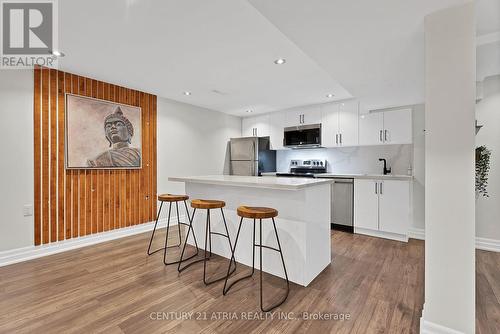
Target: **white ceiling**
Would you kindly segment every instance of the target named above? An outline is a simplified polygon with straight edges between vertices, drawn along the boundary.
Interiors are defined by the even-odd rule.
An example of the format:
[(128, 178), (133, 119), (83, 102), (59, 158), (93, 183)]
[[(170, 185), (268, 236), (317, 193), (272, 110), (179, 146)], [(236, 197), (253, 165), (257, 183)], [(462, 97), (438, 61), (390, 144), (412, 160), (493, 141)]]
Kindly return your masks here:
[[(60, 61), (60, 69), (138, 89), (176, 100), (236, 115), (246, 115), (246, 109), (252, 109), (257, 113), (351, 97), (332, 77), (299, 49), (247, 2), (243, 0), (212, 0), (208, 1), (192, 0), (126, 0), (65, 0), (59, 2), (60, 48), (67, 56)], [(274, 60), (283, 57), (288, 61), (283, 65), (275, 65)], [(183, 96), (184, 91), (192, 91), (192, 96)], [(332, 100), (325, 96), (332, 92), (335, 96)]]
[(477, 74), (477, 81), (483, 81), (486, 77), (500, 75), (500, 0), (477, 0), (477, 16), (476, 20), (477, 24), (477, 33), (478, 37), (477, 42), (477, 57), (476, 62), (477, 66), (476, 70)]
[(500, 32), (500, 0), (479, 0), (476, 2), (477, 20), (477, 35), (479, 36), (496, 32)]
[(424, 101), (424, 17), (432, 12), (466, 2), (466, 0), (414, 0), (410, 1), (392, 0), (338, 0), (334, 1), (318, 0), (248, 0), (297, 45), (355, 96), (361, 100), (365, 108), (374, 109), (420, 103)]
[[(258, 113), (333, 100), (325, 97), (332, 92), (337, 100), (353, 96), (359, 98), (366, 109), (373, 109), (424, 102), (424, 17), (431, 12), (463, 3), (468, 0), (261, 0), (63, 0), (59, 2), (60, 49), (68, 55), (60, 61), (60, 69), (149, 92), (168, 98), (240, 116), (247, 116), (244, 110), (251, 109)], [(478, 0), (478, 33), (489, 33), (500, 30), (499, 0)], [(275, 65), (272, 61), (281, 57), (288, 59), (286, 65)], [(192, 96), (184, 96), (182, 91), (192, 91)]]

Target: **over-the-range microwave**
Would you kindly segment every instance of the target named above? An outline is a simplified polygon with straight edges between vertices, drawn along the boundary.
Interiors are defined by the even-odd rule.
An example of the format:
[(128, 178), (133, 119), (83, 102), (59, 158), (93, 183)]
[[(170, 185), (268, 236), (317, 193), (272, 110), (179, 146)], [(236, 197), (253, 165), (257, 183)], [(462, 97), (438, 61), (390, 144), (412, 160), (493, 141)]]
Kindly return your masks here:
[(283, 143), (284, 147), (295, 148), (314, 148), (321, 147), (321, 124), (308, 124), (310, 125), (305, 125), (288, 127), (284, 128), (284, 136)]

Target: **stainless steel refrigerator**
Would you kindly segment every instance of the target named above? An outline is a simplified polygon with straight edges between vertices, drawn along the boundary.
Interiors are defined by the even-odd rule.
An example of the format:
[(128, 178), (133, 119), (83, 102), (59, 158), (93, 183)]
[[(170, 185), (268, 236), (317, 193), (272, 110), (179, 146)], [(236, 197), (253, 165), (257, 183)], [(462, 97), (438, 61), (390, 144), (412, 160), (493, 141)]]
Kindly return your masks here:
[(276, 172), (276, 151), (270, 149), (270, 142), (269, 137), (243, 137), (239, 138), (230, 138), (230, 171), (231, 175), (255, 176), (259, 176), (264, 172)]

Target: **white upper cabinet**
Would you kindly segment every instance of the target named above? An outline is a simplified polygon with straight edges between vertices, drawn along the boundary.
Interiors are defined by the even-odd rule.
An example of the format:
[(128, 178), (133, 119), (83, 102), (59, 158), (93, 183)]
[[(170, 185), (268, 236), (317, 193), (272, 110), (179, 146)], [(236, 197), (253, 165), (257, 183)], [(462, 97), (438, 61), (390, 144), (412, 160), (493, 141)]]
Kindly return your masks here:
[(293, 126), (297, 126), (311, 124), (316, 124), (321, 123), (321, 111), (320, 106), (314, 105), (313, 106), (309, 106), (291, 109), (286, 111), (285, 122), (285, 127)]
[(243, 137), (247, 137), (254, 136), (255, 134), (255, 119), (252, 117), (242, 118), (242, 135)]
[(322, 123), (322, 147), (338, 147), (395, 144), (412, 144), (412, 109), (401, 109), (382, 112), (361, 113), (359, 103), (356, 99), (340, 103), (330, 103), (297, 108), (244, 118), (242, 122), (242, 136), (270, 136), (271, 149), (283, 149), (283, 135), (285, 127)]
[(339, 142), (341, 146), (355, 146), (359, 144), (358, 138), (359, 118), (359, 102), (355, 101), (347, 101), (339, 105)]
[(384, 112), (384, 142), (388, 144), (408, 144), (412, 143), (412, 109), (403, 109), (401, 110), (397, 110)]
[(275, 150), (284, 148), (283, 145), (284, 130), (285, 122), (285, 112), (280, 111), (269, 114), (269, 132), (271, 149)]
[(322, 105), (322, 146), (327, 147), (352, 146), (358, 145), (358, 137), (359, 103), (356, 101), (346, 101), (348, 102), (327, 104)]
[(412, 144), (412, 109), (401, 109), (382, 112), (366, 113), (360, 115), (359, 120), (359, 145), (365, 145), (399, 144)]
[(326, 104), (322, 106), (322, 147), (335, 147), (339, 146), (339, 104)]
[(270, 136), (269, 127), (269, 115), (264, 115), (245, 118), (242, 119), (242, 136), (245, 137), (257, 136), (261, 137), (266, 136)]
[(373, 113), (364, 114), (360, 115), (359, 120), (359, 145), (379, 145), (383, 144), (383, 112), (377, 112)]
[(256, 131), (255, 135), (261, 137), (270, 136), (269, 127), (269, 115), (267, 114), (265, 115), (255, 117), (255, 125)]
[(321, 110), (320, 106), (316, 105), (314, 106), (310, 106), (303, 108), (303, 115), (302, 119), (303, 121), (302, 125), (311, 124), (317, 124), (322, 123), (322, 119)]

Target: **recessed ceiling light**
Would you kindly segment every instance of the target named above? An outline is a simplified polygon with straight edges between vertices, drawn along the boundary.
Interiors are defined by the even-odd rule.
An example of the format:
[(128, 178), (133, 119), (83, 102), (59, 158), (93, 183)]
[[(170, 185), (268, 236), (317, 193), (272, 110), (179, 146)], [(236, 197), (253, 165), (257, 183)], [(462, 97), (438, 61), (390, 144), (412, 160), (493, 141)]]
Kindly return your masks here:
[(334, 94), (330, 94), (332, 93), (326, 95), (327, 98), (331, 98), (334, 97)]
[(278, 60), (277, 58), (274, 62), (274, 63), (279, 65), (284, 64), (286, 63), (286, 59), (280, 58)]
[(52, 50), (48, 52), (50, 53), (48, 54), (51, 54), (56, 57), (63, 57), (66, 55), (62, 52), (57, 50)]
[(191, 92), (187, 91), (183, 92), (183, 94), (187, 96), (191, 95)]
[(254, 111), (250, 109), (245, 111), (248, 113), (252, 113)]

